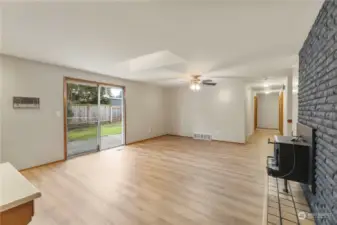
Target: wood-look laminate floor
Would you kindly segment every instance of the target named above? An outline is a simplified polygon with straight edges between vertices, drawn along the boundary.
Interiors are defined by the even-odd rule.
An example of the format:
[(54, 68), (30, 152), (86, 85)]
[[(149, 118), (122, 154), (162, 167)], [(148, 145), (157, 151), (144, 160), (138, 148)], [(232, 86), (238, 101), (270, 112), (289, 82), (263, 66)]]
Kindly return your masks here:
[(267, 144), (267, 138), (272, 136), (276, 131), (257, 131), (246, 145), (217, 142), (197, 141), (189, 138), (166, 136), (129, 146), (123, 147), (121, 151), (109, 150), (72, 159), (62, 163), (54, 164), (24, 171), (23, 175), (39, 188), (43, 197), (36, 201), (35, 212), (31, 225), (179, 225), (258, 225), (262, 223), (265, 198), (265, 182), (266, 178), (265, 163), (265, 156), (272, 151), (272, 146)]

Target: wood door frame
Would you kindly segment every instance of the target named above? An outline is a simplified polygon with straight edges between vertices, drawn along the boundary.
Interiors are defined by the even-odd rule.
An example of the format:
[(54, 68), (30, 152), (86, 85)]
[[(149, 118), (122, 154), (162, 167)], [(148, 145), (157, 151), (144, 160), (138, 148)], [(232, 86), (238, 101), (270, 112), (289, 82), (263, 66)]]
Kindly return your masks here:
[(258, 114), (257, 116), (258, 112), (258, 100), (257, 96), (254, 96), (254, 101), (253, 99), (254, 105), (254, 132), (257, 128), (257, 120), (258, 118), (257, 119)]
[(98, 88), (100, 84), (101, 85), (109, 86), (114, 87), (118, 87), (122, 89), (123, 91), (123, 129), (124, 133), (123, 135), (124, 141), (124, 145), (126, 145), (126, 94), (126, 90), (125, 86), (113, 84), (114, 83), (108, 83), (95, 81), (82, 79), (78, 78), (69, 77), (65, 76), (63, 80), (63, 115), (64, 139), (64, 160), (67, 160), (68, 156), (67, 155), (67, 108), (67, 82), (70, 81), (82, 83), (95, 84)]

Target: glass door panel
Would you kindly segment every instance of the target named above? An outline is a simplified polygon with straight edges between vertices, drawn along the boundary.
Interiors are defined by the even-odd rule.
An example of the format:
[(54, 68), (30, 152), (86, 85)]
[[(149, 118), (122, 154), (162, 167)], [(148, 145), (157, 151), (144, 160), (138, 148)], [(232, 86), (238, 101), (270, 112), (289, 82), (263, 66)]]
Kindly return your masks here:
[(71, 81), (67, 81), (67, 119), (66, 123), (67, 127), (67, 153), (68, 157), (86, 153), (98, 150), (98, 119), (99, 114), (98, 109), (98, 100), (99, 92), (98, 88), (96, 84), (84, 83), (79, 83)]
[(123, 123), (124, 120), (123, 115), (124, 110), (123, 109), (123, 89), (118, 87), (106, 86), (100, 85), (99, 88), (100, 95), (99, 118), (99, 135), (100, 149), (103, 150), (119, 146), (124, 144), (124, 140)]

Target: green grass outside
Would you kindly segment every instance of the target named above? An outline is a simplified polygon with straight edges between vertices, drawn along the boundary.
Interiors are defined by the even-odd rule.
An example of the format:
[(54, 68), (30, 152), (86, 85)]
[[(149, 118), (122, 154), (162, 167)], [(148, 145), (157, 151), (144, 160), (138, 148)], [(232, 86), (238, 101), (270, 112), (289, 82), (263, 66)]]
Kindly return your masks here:
[[(68, 132), (68, 139), (69, 141), (82, 140), (86, 140), (91, 138), (95, 138), (97, 135), (97, 127), (89, 127), (85, 128), (81, 128), (72, 130)], [(105, 125), (101, 125), (101, 136), (113, 135), (117, 134), (121, 134), (122, 130), (121, 124), (103, 124)]]

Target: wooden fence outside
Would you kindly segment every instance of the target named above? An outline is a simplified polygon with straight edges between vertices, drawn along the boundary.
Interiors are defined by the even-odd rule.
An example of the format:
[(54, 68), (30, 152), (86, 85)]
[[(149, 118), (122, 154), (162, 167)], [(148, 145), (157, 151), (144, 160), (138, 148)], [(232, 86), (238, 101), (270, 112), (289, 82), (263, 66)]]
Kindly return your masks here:
[[(98, 109), (98, 105), (72, 105), (68, 106), (68, 111), (71, 111), (73, 115), (71, 116), (68, 115), (68, 125), (92, 124), (96, 123), (99, 119), (103, 123), (109, 123), (120, 122), (122, 119), (121, 106), (101, 105)], [(98, 111), (99, 109), (99, 113), (98, 115)], [(98, 117), (99, 114), (99, 118)]]

